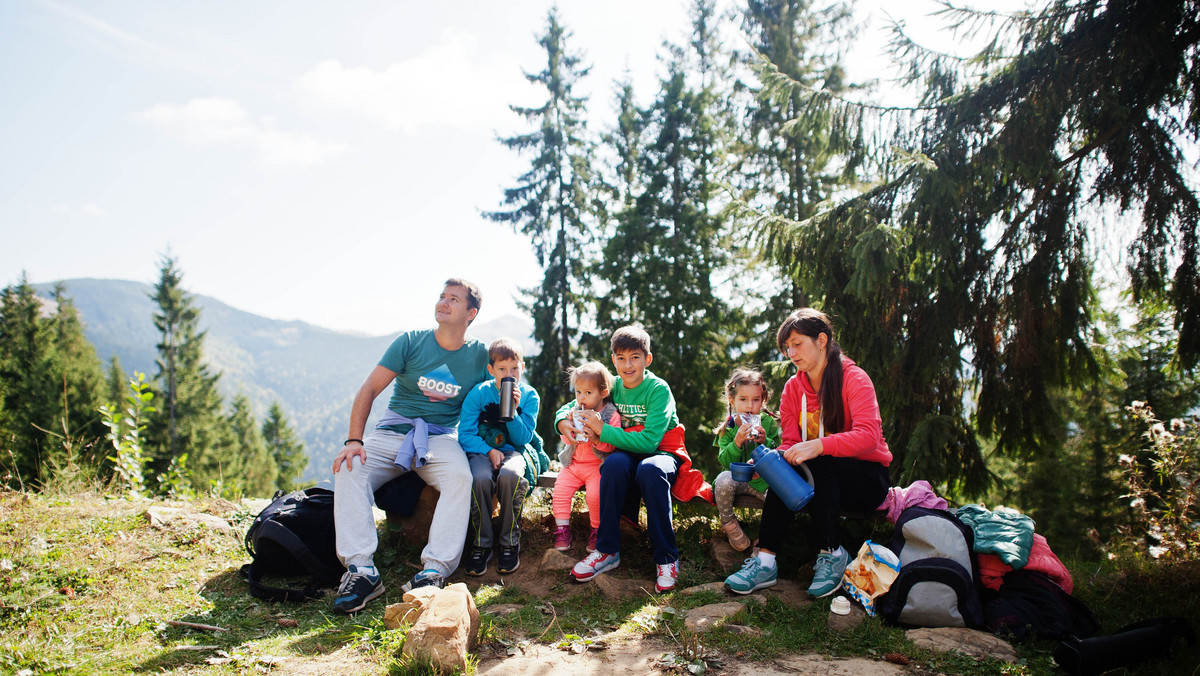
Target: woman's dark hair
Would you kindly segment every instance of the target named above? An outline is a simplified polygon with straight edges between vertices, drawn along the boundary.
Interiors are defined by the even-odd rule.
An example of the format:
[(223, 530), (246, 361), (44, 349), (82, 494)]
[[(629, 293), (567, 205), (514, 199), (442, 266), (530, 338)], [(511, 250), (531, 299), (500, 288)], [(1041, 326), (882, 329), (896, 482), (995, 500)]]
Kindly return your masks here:
[(781, 325), (777, 334), (777, 343), (781, 352), (786, 355), (786, 343), (794, 332), (808, 337), (815, 341), (823, 334), (827, 335), (826, 356), (826, 363), (818, 394), (821, 412), (827, 432), (834, 433), (843, 431), (845, 419), (842, 395), (843, 378), (842, 355), (840, 347), (834, 338), (831, 322), (828, 316), (821, 312), (812, 308), (802, 308), (790, 314)]

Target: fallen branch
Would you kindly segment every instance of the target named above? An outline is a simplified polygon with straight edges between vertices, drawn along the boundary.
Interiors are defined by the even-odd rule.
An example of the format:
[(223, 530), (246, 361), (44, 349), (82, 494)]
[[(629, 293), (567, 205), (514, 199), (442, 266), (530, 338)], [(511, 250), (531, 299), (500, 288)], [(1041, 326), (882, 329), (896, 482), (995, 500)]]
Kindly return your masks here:
[[(553, 626), (558, 625), (557, 614), (552, 604), (549, 601), (545, 602), (545, 606), (549, 608), (552, 614), (552, 620), (543, 632), (535, 641), (536, 642), (540, 641), (549, 631)], [(560, 633), (563, 633), (561, 627), (560, 628)]]
[(191, 628), (209, 631), (224, 632), (228, 632), (229, 629), (216, 626), (203, 624), (180, 621), (168, 620), (167, 624), (173, 626)]

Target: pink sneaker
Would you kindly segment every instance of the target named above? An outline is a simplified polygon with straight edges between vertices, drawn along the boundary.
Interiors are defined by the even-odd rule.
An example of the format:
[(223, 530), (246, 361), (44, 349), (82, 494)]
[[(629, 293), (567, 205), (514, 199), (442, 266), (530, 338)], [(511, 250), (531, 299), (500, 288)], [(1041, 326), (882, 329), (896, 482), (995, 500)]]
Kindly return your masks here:
[(572, 544), (572, 539), (570, 529), (568, 525), (556, 526), (554, 533), (554, 548), (559, 551), (564, 552), (568, 551)]
[(596, 546), (598, 535), (598, 529), (592, 529), (587, 541), (586, 550), (590, 553), (596, 551)]
[(657, 577), (655, 585), (655, 590), (661, 593), (673, 591), (676, 585), (678, 574), (678, 560), (670, 563), (657, 565)]

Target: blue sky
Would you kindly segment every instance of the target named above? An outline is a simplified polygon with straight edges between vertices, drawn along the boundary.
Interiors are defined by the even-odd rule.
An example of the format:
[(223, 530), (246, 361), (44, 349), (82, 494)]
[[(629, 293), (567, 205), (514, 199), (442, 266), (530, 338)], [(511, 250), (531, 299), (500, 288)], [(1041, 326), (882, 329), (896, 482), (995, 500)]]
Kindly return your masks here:
[[(179, 258), (187, 288), (257, 314), (375, 335), (429, 324), (440, 281), (453, 274), (475, 280), (485, 291), (484, 318), (516, 313), (516, 289), (534, 285), (541, 276), (527, 242), (505, 226), (483, 220), (480, 211), (494, 208), (525, 162), (494, 139), (526, 129), (507, 105), (538, 103), (540, 94), (525, 82), (520, 69), (538, 70), (544, 59), (535, 37), (544, 30), (548, 1), (460, 3), (284, 0), (165, 2), (146, 0), (3, 0), (0, 11), (0, 286), (15, 282), (23, 270), (35, 284), (74, 276), (156, 281), (160, 255), (169, 248)], [(563, 0), (559, 14), (593, 69), (585, 85), (592, 96), (593, 126), (606, 126), (613, 83), (628, 68), (642, 102), (652, 98), (662, 40), (681, 40), (687, 29), (686, 2)], [(869, 78), (885, 72), (879, 1), (856, 5), (868, 27), (851, 57), (852, 67)], [(924, 0), (888, 9), (920, 28), (935, 5)]]

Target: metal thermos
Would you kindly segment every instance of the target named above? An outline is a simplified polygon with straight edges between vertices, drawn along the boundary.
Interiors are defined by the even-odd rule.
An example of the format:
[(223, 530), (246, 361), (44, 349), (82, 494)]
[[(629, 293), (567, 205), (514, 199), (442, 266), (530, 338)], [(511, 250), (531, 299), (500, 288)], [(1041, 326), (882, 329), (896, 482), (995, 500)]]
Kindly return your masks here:
[(500, 382), (500, 400), (499, 404), (500, 416), (500, 420), (504, 422), (510, 421), (514, 419), (514, 390), (516, 382), (514, 377), (503, 377)]

